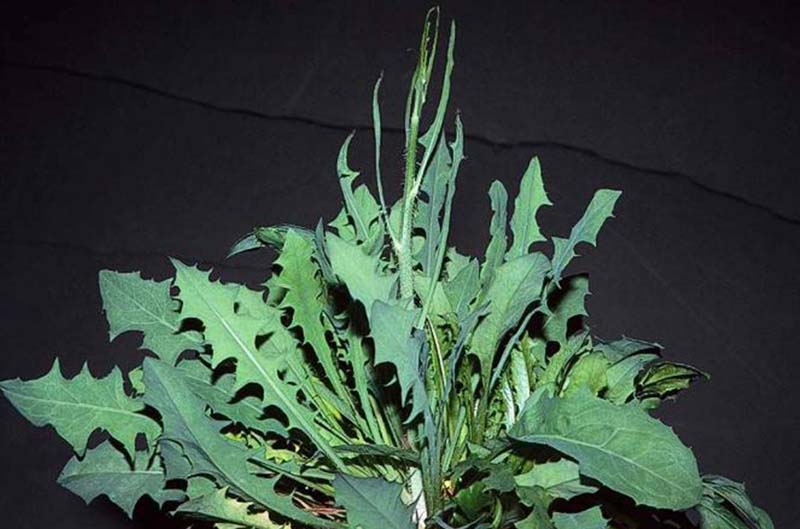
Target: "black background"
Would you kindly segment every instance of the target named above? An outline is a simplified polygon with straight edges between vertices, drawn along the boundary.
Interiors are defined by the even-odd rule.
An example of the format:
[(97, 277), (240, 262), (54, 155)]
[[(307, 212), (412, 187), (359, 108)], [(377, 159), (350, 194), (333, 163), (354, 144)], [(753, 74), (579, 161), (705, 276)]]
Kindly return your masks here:
[[(798, 327), (800, 232), (800, 120), (800, 47), (795, 12), (778, 5), (751, 7), (673, 2), (596, 4), (505, 2), (495, 7), (444, 4), (444, 16), (459, 23), (452, 102), (461, 112), (468, 136), (455, 207), (453, 239), (460, 251), (479, 254), (488, 240), (488, 184), (500, 178), (512, 193), (531, 155), (540, 156), (553, 207), (540, 215), (546, 233), (564, 235), (598, 186), (624, 190), (616, 215), (600, 236), (598, 249), (585, 249), (571, 270), (591, 272), (590, 322), (598, 335), (611, 338), (624, 334), (663, 343), (669, 358), (694, 364), (714, 375), (660, 412), (697, 454), (703, 470), (746, 481), (752, 497), (772, 514), (778, 528), (794, 527), (800, 461)], [(58, 355), (70, 376), (88, 359), (94, 374), (104, 374), (116, 363), (128, 368), (141, 359), (137, 336), (126, 336), (109, 345), (95, 277), (99, 269), (139, 270), (161, 279), (169, 275), (168, 255), (215, 266), (225, 278), (259, 282), (270, 259), (265, 253), (222, 261), (228, 244), (253, 225), (286, 222), (312, 226), (320, 216), (330, 220), (340, 206), (334, 158), (348, 130), (358, 128), (350, 163), (372, 182), (372, 142), (369, 130), (371, 86), (382, 69), (385, 135), (384, 176), (393, 194), (400, 188), (402, 109), (426, 2), (297, 2), (175, 3), (114, 2), (3, 5), (0, 79), (0, 379), (39, 377)], [(4, 401), (0, 405), (0, 509), (3, 527), (115, 528), (168, 527), (143, 504), (132, 522), (103, 499), (92, 510), (53, 482), (70, 451), (50, 429), (33, 429)]]

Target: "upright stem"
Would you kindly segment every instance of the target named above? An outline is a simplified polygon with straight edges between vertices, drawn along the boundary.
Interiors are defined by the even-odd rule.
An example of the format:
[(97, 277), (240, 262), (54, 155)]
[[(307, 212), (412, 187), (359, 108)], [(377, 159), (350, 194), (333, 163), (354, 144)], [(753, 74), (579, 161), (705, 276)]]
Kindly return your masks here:
[(406, 147), (405, 171), (400, 245), (398, 256), (401, 294), (402, 298), (409, 298), (413, 296), (413, 277), (411, 247), (411, 235), (413, 211), (415, 197), (414, 192), (416, 173), (416, 153), (418, 140), (420, 111), (419, 97), (415, 97), (413, 110), (410, 119), (410, 123)]

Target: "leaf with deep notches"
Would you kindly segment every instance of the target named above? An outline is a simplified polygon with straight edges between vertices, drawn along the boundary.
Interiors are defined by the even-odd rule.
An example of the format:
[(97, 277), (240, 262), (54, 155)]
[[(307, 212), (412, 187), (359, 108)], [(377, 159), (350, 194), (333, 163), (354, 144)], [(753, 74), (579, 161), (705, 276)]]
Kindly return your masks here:
[(89, 436), (97, 429), (105, 430), (125, 447), (129, 454), (134, 454), (136, 438), (140, 433), (144, 435), (150, 445), (160, 432), (159, 423), (140, 413), (145, 407), (140, 401), (128, 396), (124, 391), (122, 374), (116, 366), (105, 378), (94, 379), (86, 366), (72, 379), (63, 378), (57, 359), (48, 374), (38, 379), (29, 381), (9, 380), (0, 383), (0, 388), (18, 411), (36, 426), (51, 425), (73, 448), (80, 456), (84, 453)]
[(578, 462), (581, 474), (595, 479), (611, 489), (631, 497), (636, 503), (659, 508), (678, 510), (692, 508), (700, 502), (702, 488), (696, 462), (691, 450), (682, 443), (670, 428), (648, 415), (637, 405), (618, 406), (583, 391), (565, 398), (542, 396), (525, 410), (508, 435), (519, 441), (546, 445), (566, 454)]
[(107, 440), (95, 448), (89, 449), (81, 460), (73, 457), (63, 469), (58, 479), (59, 484), (81, 497), (87, 504), (99, 496), (104, 495), (121, 508), (131, 517), (138, 501), (145, 495), (149, 496), (161, 506), (165, 501), (180, 501), (184, 495), (180, 490), (164, 490), (166, 481), (163, 469), (158, 458), (152, 458), (148, 452), (134, 452), (132, 465), (125, 454), (116, 449)]
[(204, 413), (204, 403), (196, 398), (177, 372), (166, 364), (147, 358), (144, 363), (145, 383), (147, 387), (146, 402), (160, 412), (164, 426), (161, 445), (174, 447), (178, 446), (183, 458), (165, 457), (168, 476), (172, 479), (186, 479), (196, 476), (212, 477), (221, 486), (227, 486), (240, 497), (259, 504), (272, 511), (310, 525), (335, 528), (338, 524), (318, 518), (294, 505), (291, 496), (279, 494), (273, 490), (279, 477), (259, 477), (252, 473), (248, 462), (255, 454), (240, 443), (225, 438), (220, 432), (225, 423), (216, 422)]
[(177, 309), (177, 303), (170, 295), (170, 280), (160, 282), (143, 279), (139, 272), (122, 273), (104, 270), (99, 273), (99, 285), (104, 309), (109, 325), (109, 335), (112, 340), (120, 334), (130, 331), (138, 331), (143, 333), (142, 347), (149, 350), (168, 363), (174, 365), (182, 352), (187, 350), (202, 351), (202, 341), (196, 332), (180, 332), (180, 316)]
[(403, 488), (401, 484), (390, 482), (380, 478), (358, 478), (341, 474), (336, 476), (333, 482), (336, 503), (347, 510), (348, 526), (353, 529), (411, 529), (415, 527), (412, 521), (411, 509), (402, 503), (401, 494)]
[(613, 215), (613, 208), (622, 192), (614, 190), (602, 189), (596, 192), (581, 219), (576, 223), (567, 239), (557, 237), (553, 237), (554, 251), (552, 263), (552, 274), (556, 284), (560, 281), (563, 270), (576, 255), (575, 250), (576, 246), (581, 243), (586, 243), (596, 246), (597, 236), (605, 221)]
[(533, 157), (521, 180), (519, 193), (514, 202), (514, 212), (510, 224), (513, 235), (513, 242), (505, 258), (509, 260), (527, 254), (532, 244), (545, 240), (545, 237), (541, 234), (536, 217), (538, 210), (542, 207), (552, 205), (545, 191), (542, 179), (540, 165), (537, 157)]
[(384, 274), (380, 269), (380, 259), (376, 256), (367, 255), (362, 247), (348, 242), (328, 232), (326, 236), (326, 244), (332, 267), (335, 272), (347, 287), (350, 294), (354, 299), (361, 302), (368, 314), (375, 301), (388, 301), (391, 297), (396, 281), (395, 274)]
[(280, 304), (282, 309), (292, 309), (292, 318), (290, 328), (297, 326), (302, 329), (305, 342), (311, 346), (324, 370), (327, 380), (331, 383), (334, 390), (341, 398), (348, 394), (331, 349), (326, 338), (326, 330), (323, 324), (323, 315), (327, 308), (323, 298), (324, 294), (323, 286), (319, 276), (320, 270), (313, 258), (315, 252), (314, 243), (289, 229), (279, 257), (275, 263), (282, 268), (278, 276), (273, 276), (274, 284), (286, 291)]
[[(285, 367), (285, 360), (278, 355), (265, 354), (256, 347), (256, 338), (274, 332), (267, 326), (271, 324), (280, 326), (280, 322), (274, 319), (268, 321), (261, 317), (255, 317), (249, 313), (255, 310), (268, 310), (264, 304), (252, 299), (257, 294), (240, 285), (212, 282), (209, 278), (210, 272), (187, 266), (174, 260), (176, 271), (175, 285), (180, 289), (179, 297), (183, 303), (183, 316), (199, 318), (204, 324), (205, 340), (213, 346), (212, 362), (215, 367), (227, 359), (236, 359), (236, 391), (249, 383), (259, 384), (264, 390), (265, 403), (277, 405), (286, 416), (292, 426), (300, 429), (335, 463), (340, 461), (314, 423), (314, 412), (299, 402), (297, 395), (299, 387), (288, 384), (279, 375), (279, 371)], [(237, 311), (236, 306), (247, 307), (248, 303), (255, 305), (250, 311)]]
[(493, 214), (490, 225), (490, 241), (486, 248), (484, 265), (481, 271), (481, 281), (485, 290), (492, 284), (497, 268), (502, 264), (507, 247), (507, 207), (508, 195), (506, 189), (500, 181), (494, 180), (490, 186), (489, 193)]
[(390, 363), (395, 367), (400, 388), (401, 405), (405, 405), (409, 393), (411, 393), (412, 408), (408, 418), (412, 418), (422, 411), (427, 403), (424, 381), (420, 375), (420, 356), (425, 340), (421, 332), (413, 328), (418, 315), (417, 311), (403, 308), (397, 305), (389, 305), (379, 301), (374, 303), (369, 315), (372, 336), (375, 346), (375, 364)]

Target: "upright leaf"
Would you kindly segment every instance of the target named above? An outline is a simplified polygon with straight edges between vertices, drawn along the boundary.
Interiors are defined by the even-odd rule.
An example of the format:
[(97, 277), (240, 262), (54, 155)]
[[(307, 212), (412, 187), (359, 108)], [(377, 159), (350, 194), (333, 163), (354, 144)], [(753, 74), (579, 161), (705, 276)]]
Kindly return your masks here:
[(347, 242), (328, 232), (326, 239), (326, 243), (331, 264), (335, 272), (347, 287), (351, 295), (355, 300), (360, 301), (368, 313), (374, 301), (388, 301), (391, 297), (396, 281), (395, 275), (382, 273), (380, 259), (376, 256), (367, 255), (360, 246)]
[(380, 478), (358, 478), (342, 474), (338, 474), (333, 482), (336, 503), (346, 509), (349, 527), (353, 529), (411, 529), (415, 527), (411, 515), (411, 509), (402, 503), (401, 496), (403, 488), (401, 484), (390, 482)]
[(70, 380), (63, 377), (58, 360), (56, 360), (51, 369), (44, 377), (32, 381), (8, 380), (0, 383), (0, 389), (19, 412), (36, 426), (50, 425), (68, 442), (80, 456), (84, 453), (89, 436), (98, 429), (106, 431), (124, 446), (129, 454), (134, 454), (136, 438), (141, 432), (151, 445), (160, 432), (159, 424), (139, 412), (145, 408), (141, 402), (128, 396), (124, 391), (122, 374), (116, 366), (105, 378), (95, 379), (85, 365), (81, 372)]
[(575, 275), (567, 278), (561, 283), (561, 287), (554, 293), (549, 296), (547, 302), (547, 315), (543, 328), (543, 334), (548, 341), (553, 341), (563, 345), (568, 337), (568, 325), (572, 318), (588, 315), (585, 306), (585, 298), (590, 294), (587, 275)]
[(425, 231), (425, 242), (419, 257), (424, 273), (430, 277), (435, 267), (438, 245), (441, 231), (440, 218), (447, 194), (448, 185), (451, 185), (451, 158), (446, 142), (444, 138), (439, 141), (431, 163), (426, 172), (420, 189), (425, 193), (424, 199), (418, 200), (418, 207), (415, 218), (415, 224)]
[(486, 299), (489, 303), (489, 314), (476, 326), (471, 343), (471, 352), (479, 358), (484, 372), (490, 368), (493, 356), (503, 335), (516, 325), (529, 305), (540, 299), (543, 283), (550, 266), (546, 257), (540, 253), (533, 253), (509, 261), (498, 267), (497, 274), (486, 295)]
[(406, 309), (397, 305), (391, 305), (381, 302), (375, 302), (370, 313), (371, 332), (375, 346), (375, 364), (390, 363), (395, 367), (400, 388), (401, 404), (405, 404), (410, 392), (412, 397), (412, 409), (409, 416), (409, 420), (415, 417), (427, 403), (424, 381), (420, 374), (420, 356), (425, 342), (424, 335), (414, 329), (414, 324), (417, 318), (417, 311)]
[(486, 249), (485, 260), (481, 274), (481, 277), (484, 288), (488, 288), (492, 283), (496, 269), (500, 266), (503, 261), (507, 246), (507, 205), (508, 195), (506, 189), (500, 181), (494, 180), (490, 186), (489, 193), (493, 214), (490, 225), (490, 241)]
[(302, 237), (290, 230), (287, 234), (285, 242), (276, 264), (282, 268), (274, 284), (286, 290), (280, 306), (291, 310), (292, 320), (291, 327), (297, 326), (302, 329), (305, 342), (311, 346), (324, 370), (327, 379), (332, 385), (335, 392), (341, 397), (346, 397), (348, 392), (343, 383), (331, 349), (326, 337), (326, 330), (323, 324), (323, 316), (327, 308), (323, 298), (324, 294), (323, 285), (319, 278), (319, 268), (313, 259), (314, 251), (313, 242)]
[(536, 214), (541, 207), (552, 205), (545, 191), (542, 179), (540, 165), (537, 157), (533, 157), (520, 182), (520, 189), (514, 204), (514, 213), (510, 223), (513, 234), (513, 243), (505, 258), (509, 260), (527, 254), (532, 244), (545, 240), (540, 231), (536, 218)]
[(142, 347), (151, 351), (164, 361), (174, 365), (182, 352), (187, 350), (202, 351), (202, 340), (194, 332), (181, 332), (179, 315), (176, 301), (170, 296), (170, 280), (160, 282), (142, 279), (139, 272), (122, 273), (104, 270), (99, 273), (99, 283), (103, 306), (109, 325), (109, 335), (112, 340), (117, 336), (127, 331), (139, 331), (143, 333)]
[(690, 449), (683, 445), (672, 430), (648, 415), (637, 406), (618, 406), (583, 391), (565, 398), (543, 396), (526, 409), (510, 433), (511, 437), (523, 442), (547, 445), (574, 458), (580, 466), (581, 473), (596, 480), (616, 491), (629, 496), (637, 503), (659, 508), (679, 510), (693, 507), (699, 503), (702, 489), (695, 459)]
[(570, 235), (567, 239), (553, 237), (554, 251), (552, 266), (552, 275), (557, 284), (560, 280), (563, 270), (576, 255), (575, 250), (576, 246), (581, 243), (588, 243), (595, 246), (598, 233), (606, 220), (613, 215), (613, 208), (622, 192), (614, 190), (602, 189), (596, 192), (582, 217), (572, 229)]

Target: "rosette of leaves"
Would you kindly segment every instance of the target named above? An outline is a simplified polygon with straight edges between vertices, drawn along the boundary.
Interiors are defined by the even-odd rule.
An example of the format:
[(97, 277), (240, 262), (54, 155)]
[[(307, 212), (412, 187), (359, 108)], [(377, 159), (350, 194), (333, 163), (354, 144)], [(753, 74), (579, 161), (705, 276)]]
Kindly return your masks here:
[[(585, 322), (588, 277), (566, 272), (580, 247), (595, 245), (602, 225), (612, 216), (620, 191), (600, 189), (568, 235), (548, 239), (539, 228), (537, 211), (551, 206), (536, 157), (526, 167), (511, 207), (505, 186), (495, 181), (489, 191), (493, 213), (486, 252), (479, 258), (463, 255), (447, 242), (457, 173), (464, 156), (464, 133), (458, 116), (449, 135), (444, 128), (454, 60), (455, 26), (451, 26), (438, 104), (422, 126), (438, 41), (438, 9), (428, 12), (406, 106), (403, 193), (395, 203), (386, 203), (381, 176), (380, 79), (374, 88), (375, 196), (347, 162), (352, 135), (345, 140), (336, 163), (344, 204), (337, 218), (310, 229), (286, 225), (256, 228), (233, 247), (232, 254), (270, 245), (278, 255), (262, 289), (215, 280), (212, 272), (174, 259), (175, 277), (160, 282), (135, 272), (101, 271), (99, 281), (111, 339), (126, 332), (140, 332), (146, 356), (140, 368), (96, 378), (87, 368), (69, 379), (57, 364), (40, 380), (2, 382), (2, 392), (35, 426), (51, 425), (75, 450), (58, 481), (88, 502), (103, 494), (131, 515), (142, 496), (158, 503), (169, 515), (222, 528), (410, 529), (417, 527), (496, 529), (588, 529), (693, 526), (691, 509), (703, 529), (771, 529), (770, 517), (751, 503), (741, 485), (718, 476), (701, 476), (691, 450), (650, 411), (704, 375), (698, 369), (662, 359), (660, 345), (627, 338), (607, 342), (594, 337)], [(87, 447), (99, 430), (106, 440)]]

